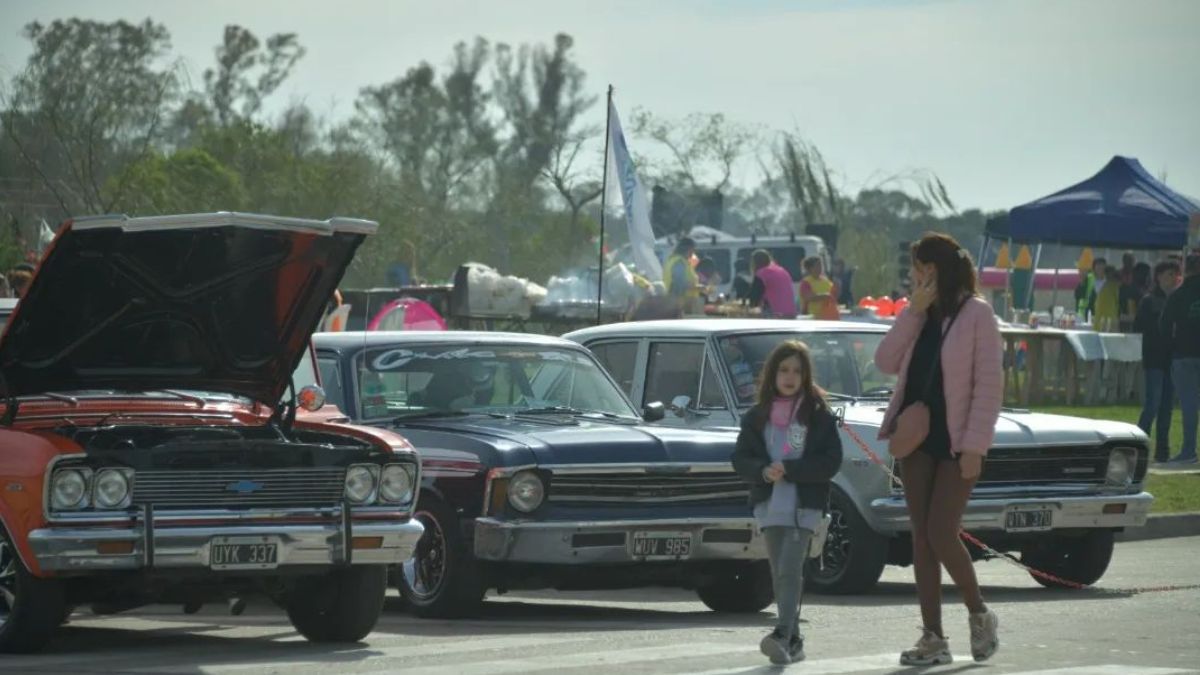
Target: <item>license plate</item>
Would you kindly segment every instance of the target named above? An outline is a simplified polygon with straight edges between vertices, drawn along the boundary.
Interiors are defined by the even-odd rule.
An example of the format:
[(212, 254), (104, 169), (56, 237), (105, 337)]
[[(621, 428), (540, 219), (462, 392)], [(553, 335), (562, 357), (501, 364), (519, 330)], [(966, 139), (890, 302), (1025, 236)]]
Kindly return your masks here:
[(676, 559), (689, 557), (691, 552), (692, 536), (689, 532), (655, 531), (638, 531), (633, 533), (631, 544), (631, 553), (634, 557), (643, 558)]
[(1005, 530), (1011, 532), (1034, 531), (1043, 531), (1052, 529), (1052, 507), (1037, 507), (1013, 508), (1006, 513)]
[(216, 537), (210, 541), (209, 558), (210, 568), (214, 570), (275, 569), (278, 565), (278, 539), (271, 537)]

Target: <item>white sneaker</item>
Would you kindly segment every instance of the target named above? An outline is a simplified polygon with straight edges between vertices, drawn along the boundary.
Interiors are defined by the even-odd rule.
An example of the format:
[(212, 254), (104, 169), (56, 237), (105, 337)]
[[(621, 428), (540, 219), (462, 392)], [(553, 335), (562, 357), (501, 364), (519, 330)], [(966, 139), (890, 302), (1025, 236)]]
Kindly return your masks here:
[(953, 659), (948, 646), (948, 641), (935, 633), (923, 628), (923, 633), (921, 638), (916, 642), (913, 648), (903, 651), (900, 657), (900, 665), (909, 666), (923, 666), (942, 665), (951, 663)]
[(982, 662), (987, 660), (997, 651), (999, 644), (997, 633), (998, 629), (998, 616), (989, 609), (982, 613), (969, 615), (969, 623), (971, 647), (973, 657), (976, 662)]

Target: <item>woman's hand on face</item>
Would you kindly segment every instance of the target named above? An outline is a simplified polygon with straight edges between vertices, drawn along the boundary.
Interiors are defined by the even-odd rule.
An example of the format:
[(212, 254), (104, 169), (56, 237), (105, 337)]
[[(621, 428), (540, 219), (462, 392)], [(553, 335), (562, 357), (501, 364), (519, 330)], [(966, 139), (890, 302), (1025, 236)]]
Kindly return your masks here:
[(970, 480), (977, 478), (981, 474), (983, 460), (982, 456), (974, 453), (964, 452), (959, 456), (959, 463), (963, 479)]
[(921, 313), (926, 311), (936, 298), (936, 284), (931, 280), (924, 283), (915, 285), (910, 300), (909, 307), (915, 311)]

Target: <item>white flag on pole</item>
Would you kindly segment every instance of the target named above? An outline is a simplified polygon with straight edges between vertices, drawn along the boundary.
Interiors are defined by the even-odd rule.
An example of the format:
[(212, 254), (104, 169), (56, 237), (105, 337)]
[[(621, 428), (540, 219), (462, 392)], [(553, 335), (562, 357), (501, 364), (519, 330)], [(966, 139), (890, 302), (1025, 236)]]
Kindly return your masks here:
[(654, 236), (650, 220), (650, 205), (644, 188), (637, 175), (633, 161), (628, 149), (615, 106), (610, 100), (609, 121), (610, 175), (616, 180), (619, 186), (634, 261), (640, 274), (652, 281), (662, 281), (662, 266), (654, 250)]

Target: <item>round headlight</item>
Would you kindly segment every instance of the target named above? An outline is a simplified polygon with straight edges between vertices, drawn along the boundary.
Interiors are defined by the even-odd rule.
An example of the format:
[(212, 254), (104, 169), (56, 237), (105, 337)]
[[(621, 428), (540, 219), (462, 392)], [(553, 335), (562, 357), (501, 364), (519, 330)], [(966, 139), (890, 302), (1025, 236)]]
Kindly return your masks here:
[(382, 472), (379, 487), (380, 500), (392, 503), (406, 503), (412, 500), (413, 484), (412, 478), (405, 465), (393, 464), (385, 467)]
[(531, 471), (521, 471), (513, 476), (508, 485), (508, 501), (517, 510), (525, 513), (529, 513), (537, 509), (544, 501), (546, 493), (543, 481), (537, 474)]
[(54, 474), (51, 487), (51, 504), (54, 509), (64, 510), (81, 508), (85, 507), (88, 488), (87, 478), (82, 471), (74, 469), (63, 469)]
[(1125, 485), (1130, 482), (1133, 471), (1133, 459), (1130, 453), (1124, 449), (1114, 449), (1110, 454), (1106, 475), (1106, 479), (1108, 483), (1116, 485)]
[(374, 467), (363, 465), (353, 465), (347, 471), (345, 481), (345, 496), (351, 503), (364, 504), (370, 501), (374, 496), (376, 485), (376, 472)]
[(129, 481), (124, 472), (119, 470), (108, 469), (97, 472), (94, 482), (94, 503), (99, 508), (112, 509), (124, 507), (130, 492)]

